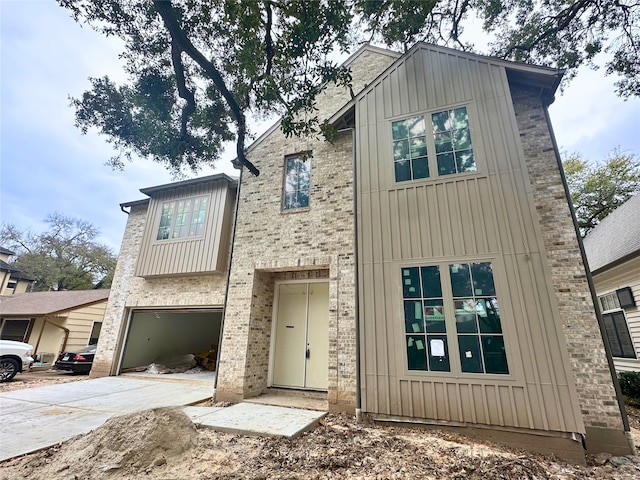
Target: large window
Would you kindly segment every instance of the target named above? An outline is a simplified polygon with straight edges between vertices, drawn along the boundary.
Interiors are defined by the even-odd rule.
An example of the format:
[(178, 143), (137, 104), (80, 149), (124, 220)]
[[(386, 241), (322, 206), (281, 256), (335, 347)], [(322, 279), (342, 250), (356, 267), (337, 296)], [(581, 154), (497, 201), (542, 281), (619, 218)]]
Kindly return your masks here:
[(162, 206), (161, 216), (157, 236), (157, 240), (162, 240), (177, 239), (191, 237), (197, 237), (203, 235), (205, 222), (208, 200), (206, 196), (200, 196), (165, 202)]
[(31, 320), (25, 319), (7, 319), (2, 322), (0, 330), (0, 339), (5, 340), (9, 340), (21, 342), (25, 342), (28, 334), (31, 323)]
[(408, 365), (408, 370), (450, 371), (450, 367), (442, 291), (440, 277), (440, 271), (438, 266), (402, 268), (405, 328)]
[[(425, 124), (425, 116), (421, 115), (397, 121), (392, 122), (393, 155), (395, 180), (399, 182), (417, 179), (476, 171), (476, 164), (471, 139), (467, 108), (463, 106), (457, 108), (431, 113), (431, 130), (427, 131)], [(430, 144), (434, 157), (430, 160), (428, 153)]]
[[(447, 332), (447, 324), (455, 332), (461, 372), (466, 373), (509, 374), (503, 334), (491, 263), (486, 262), (472, 263), (459, 263), (446, 265), (442, 272), (439, 265), (402, 268), (403, 301), (407, 359), (408, 370), (451, 371)], [(445, 281), (451, 284), (451, 293), (444, 293), (442, 287), (441, 272), (448, 277)], [(448, 319), (446, 305), (451, 307)]]
[(288, 210), (301, 209), (309, 207), (311, 165), (311, 157), (307, 155), (291, 157), (285, 159), (285, 171), (283, 201), (283, 209)]

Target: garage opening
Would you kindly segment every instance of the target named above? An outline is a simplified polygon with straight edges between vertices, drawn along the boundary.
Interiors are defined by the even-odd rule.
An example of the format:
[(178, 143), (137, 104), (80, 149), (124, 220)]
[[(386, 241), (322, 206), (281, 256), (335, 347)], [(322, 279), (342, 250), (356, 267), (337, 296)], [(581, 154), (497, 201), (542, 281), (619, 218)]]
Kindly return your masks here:
[[(222, 316), (222, 310), (140, 310), (132, 312), (128, 330), (124, 345), (119, 373), (134, 371), (143, 371), (151, 365), (161, 365), (173, 369), (177, 363), (184, 364), (188, 356), (196, 356), (200, 354), (199, 366), (204, 367), (210, 362), (208, 370), (212, 369), (215, 365), (215, 356), (219, 345)], [(204, 352), (209, 352), (209, 357), (205, 359)]]

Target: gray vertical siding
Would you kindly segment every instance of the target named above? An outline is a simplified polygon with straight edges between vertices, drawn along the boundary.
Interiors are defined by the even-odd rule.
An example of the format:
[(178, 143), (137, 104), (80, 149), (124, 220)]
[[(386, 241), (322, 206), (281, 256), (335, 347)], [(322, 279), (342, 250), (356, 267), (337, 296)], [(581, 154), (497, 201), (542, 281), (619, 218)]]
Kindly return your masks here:
[[(153, 276), (221, 272), (226, 269), (233, 209), (236, 190), (229, 189), (227, 181), (219, 180), (212, 183), (202, 183), (158, 193), (153, 196), (149, 205), (147, 221), (148, 228), (145, 228), (142, 244), (135, 271), (136, 276)], [(163, 202), (195, 196), (206, 196), (208, 200), (204, 234), (198, 237), (174, 240), (156, 240)]]
[[(553, 292), (550, 285), (541, 234), (536, 219), (505, 68), (487, 59), (422, 47), (374, 82), (356, 101), (356, 120), (358, 203), (360, 303), (362, 354), (362, 394), (364, 411), (383, 415), (564, 432), (584, 432)], [(407, 371), (400, 271), (403, 266), (479, 260), (493, 262), (510, 372), (506, 375), (460, 374), (454, 320), (446, 320), (452, 373)], [(395, 183), (392, 158), (391, 121), (423, 113), (430, 129), (430, 113), (462, 105), (467, 107), (478, 172)], [(429, 146), (429, 157), (436, 156)]]

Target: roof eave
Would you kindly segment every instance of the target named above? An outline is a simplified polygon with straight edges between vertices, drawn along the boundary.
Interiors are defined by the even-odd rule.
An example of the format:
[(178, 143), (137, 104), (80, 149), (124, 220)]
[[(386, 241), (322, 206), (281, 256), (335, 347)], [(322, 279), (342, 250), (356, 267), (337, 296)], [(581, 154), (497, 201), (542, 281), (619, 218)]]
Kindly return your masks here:
[(173, 190), (179, 188), (186, 187), (223, 180), (227, 182), (229, 186), (233, 188), (237, 183), (237, 179), (231, 177), (223, 173), (181, 181), (155, 186), (140, 189), (140, 192), (151, 197), (156, 194), (169, 190)]

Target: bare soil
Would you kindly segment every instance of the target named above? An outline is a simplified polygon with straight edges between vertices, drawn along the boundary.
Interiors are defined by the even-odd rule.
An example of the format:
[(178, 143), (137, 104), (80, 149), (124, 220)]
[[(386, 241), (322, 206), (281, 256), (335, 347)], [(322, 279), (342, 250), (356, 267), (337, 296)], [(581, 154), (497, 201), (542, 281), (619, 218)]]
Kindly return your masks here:
[[(59, 480), (94, 479), (308, 479), (408, 479), (604, 479), (637, 480), (640, 476), (640, 457), (611, 457), (604, 455), (589, 458), (587, 467), (567, 464), (552, 458), (514, 450), (487, 443), (474, 442), (462, 436), (437, 431), (359, 424), (350, 415), (329, 415), (313, 430), (295, 439), (253, 437), (216, 432), (209, 429), (197, 429), (180, 409), (156, 409), (113, 418), (97, 429), (42, 451), (0, 463), (1, 478), (8, 480), (29, 478)], [(635, 425), (639, 425), (637, 410), (629, 413)]]

